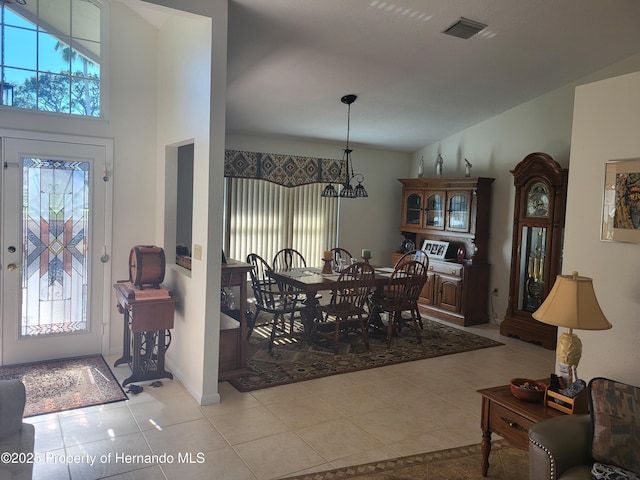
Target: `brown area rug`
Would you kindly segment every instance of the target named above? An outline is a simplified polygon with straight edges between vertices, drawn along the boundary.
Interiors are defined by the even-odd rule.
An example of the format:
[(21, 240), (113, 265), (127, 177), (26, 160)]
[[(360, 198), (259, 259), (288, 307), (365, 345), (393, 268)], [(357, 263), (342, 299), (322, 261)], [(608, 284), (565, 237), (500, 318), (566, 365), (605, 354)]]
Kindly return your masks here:
[(290, 477), (285, 480), (416, 480), (468, 480), (477, 479), (524, 480), (528, 479), (528, 452), (511, 447), (503, 440), (492, 442), (492, 448), (489, 460), (490, 465), (487, 478), (482, 476), (481, 467), (481, 448), (479, 444), (465, 447), (461, 447), (386, 460), (371, 463)]
[(124, 392), (108, 365), (102, 356), (98, 355), (0, 367), (0, 379), (19, 379), (25, 384), (26, 394), (26, 403), (24, 415), (26, 417), (127, 400), (128, 396)]
[[(248, 368), (251, 372), (244, 376), (234, 378), (228, 381), (237, 389), (243, 392), (333, 375), (417, 360), (464, 352), (502, 345), (502, 343), (464, 331), (458, 328), (423, 318), (422, 344), (418, 344), (413, 329), (405, 327), (392, 341), (391, 347), (387, 349), (385, 341), (386, 333), (373, 330), (369, 336), (370, 350), (366, 350), (360, 335), (352, 335), (346, 341), (342, 340), (337, 354), (330, 342), (321, 340), (310, 345), (306, 342), (302, 333), (302, 326), (296, 322), (296, 333), (293, 338), (277, 337), (272, 353), (268, 352), (270, 326), (256, 327), (249, 341)], [(258, 324), (269, 319), (258, 316)]]

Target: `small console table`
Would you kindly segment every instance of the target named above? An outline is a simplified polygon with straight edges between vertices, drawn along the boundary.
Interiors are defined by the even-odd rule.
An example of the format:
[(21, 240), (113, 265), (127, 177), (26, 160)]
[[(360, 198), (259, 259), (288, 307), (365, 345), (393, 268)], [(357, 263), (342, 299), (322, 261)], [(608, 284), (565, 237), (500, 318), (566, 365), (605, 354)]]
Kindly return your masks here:
[(126, 282), (114, 283), (118, 312), (124, 314), (123, 356), (114, 362), (114, 367), (124, 364), (130, 364), (133, 374), (122, 382), (122, 387), (133, 382), (165, 378), (173, 379), (173, 375), (165, 369), (165, 353), (168, 346), (165, 339), (174, 322), (174, 308), (177, 301), (167, 289), (146, 289), (142, 291), (136, 289)]
[[(518, 399), (513, 396), (508, 385), (478, 390), (482, 397), (482, 412), (481, 417), (482, 439), (481, 445), (482, 453), (482, 476), (487, 477), (489, 465), (489, 456), (491, 449), (491, 440), (492, 432), (500, 435), (515, 447), (526, 450), (529, 444), (528, 435), (529, 428), (534, 424), (544, 419), (564, 414), (559, 411), (547, 406), (542, 402), (536, 403), (526, 402)], [(549, 380), (540, 380), (546, 382)]]

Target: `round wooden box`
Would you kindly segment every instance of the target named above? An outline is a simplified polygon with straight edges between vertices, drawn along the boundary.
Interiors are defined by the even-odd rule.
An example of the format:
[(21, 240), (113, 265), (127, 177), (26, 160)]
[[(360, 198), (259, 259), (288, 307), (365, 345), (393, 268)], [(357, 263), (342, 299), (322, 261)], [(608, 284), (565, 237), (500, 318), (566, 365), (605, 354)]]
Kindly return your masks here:
[(139, 245), (133, 247), (130, 252), (129, 261), (129, 281), (141, 289), (146, 285), (158, 288), (164, 279), (166, 263), (165, 258), (164, 251), (161, 247)]

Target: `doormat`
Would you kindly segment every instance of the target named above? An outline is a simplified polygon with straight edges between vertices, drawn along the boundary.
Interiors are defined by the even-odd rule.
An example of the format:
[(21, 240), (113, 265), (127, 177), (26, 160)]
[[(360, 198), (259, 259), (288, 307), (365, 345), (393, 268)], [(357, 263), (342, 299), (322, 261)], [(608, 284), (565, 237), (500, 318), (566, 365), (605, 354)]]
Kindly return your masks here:
[[(318, 472), (286, 478), (285, 480), (382, 480), (415, 479), (444, 480), (457, 479), (461, 480), (482, 479), (481, 470), (481, 448), (479, 444), (464, 447), (460, 447), (385, 460), (354, 466), (345, 467), (322, 472)], [(511, 446), (504, 440), (493, 441), (489, 460), (490, 466), (488, 472), (489, 478), (509, 480), (525, 480), (529, 479), (528, 458), (528, 452)]]
[[(239, 391), (244, 392), (328, 376), (389, 365), (503, 345), (502, 343), (464, 331), (458, 328), (423, 318), (422, 343), (418, 345), (413, 328), (405, 327), (392, 340), (390, 349), (386, 347), (386, 332), (371, 331), (369, 338), (370, 350), (366, 349), (359, 334), (341, 340), (338, 352), (334, 350), (333, 344), (327, 341), (320, 341), (309, 345), (304, 338), (302, 325), (296, 321), (294, 338), (277, 337), (271, 353), (267, 352), (271, 326), (256, 327), (249, 340), (249, 349), (247, 367), (250, 373), (228, 380)], [(264, 318), (258, 317), (258, 324)]]
[(128, 398), (106, 362), (101, 355), (95, 355), (66, 359), (54, 360), (0, 367), (0, 380), (17, 379), (24, 383), (26, 391), (26, 403), (24, 417), (28, 417), (127, 400)]

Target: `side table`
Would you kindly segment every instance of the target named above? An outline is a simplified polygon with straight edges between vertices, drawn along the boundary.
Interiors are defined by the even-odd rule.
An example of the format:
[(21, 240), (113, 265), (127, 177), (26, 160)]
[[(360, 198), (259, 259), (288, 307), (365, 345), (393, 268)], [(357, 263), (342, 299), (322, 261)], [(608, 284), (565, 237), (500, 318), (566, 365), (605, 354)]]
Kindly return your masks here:
[(126, 363), (130, 365), (133, 374), (122, 382), (123, 387), (132, 382), (166, 378), (173, 379), (173, 375), (165, 369), (165, 353), (167, 346), (165, 340), (166, 332), (173, 327), (175, 298), (163, 288), (154, 295), (154, 290), (145, 290), (145, 297), (137, 298), (133, 290), (126, 283), (115, 283), (114, 287), (116, 294), (118, 312), (124, 314), (123, 356), (114, 362), (114, 367)]
[[(482, 476), (487, 477), (489, 465), (489, 456), (491, 449), (491, 434), (495, 433), (501, 436), (513, 446), (524, 450), (528, 449), (528, 431), (532, 425), (544, 419), (564, 414), (541, 403), (534, 403), (522, 401), (513, 396), (508, 385), (495, 387), (478, 390), (478, 393), (482, 395), (482, 411), (481, 418), (482, 440), (481, 444), (482, 452)], [(549, 380), (539, 380), (547, 384)]]

